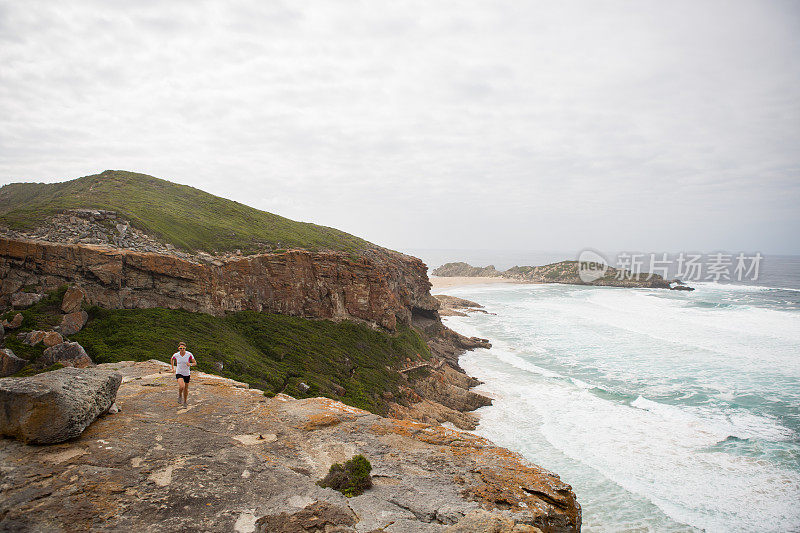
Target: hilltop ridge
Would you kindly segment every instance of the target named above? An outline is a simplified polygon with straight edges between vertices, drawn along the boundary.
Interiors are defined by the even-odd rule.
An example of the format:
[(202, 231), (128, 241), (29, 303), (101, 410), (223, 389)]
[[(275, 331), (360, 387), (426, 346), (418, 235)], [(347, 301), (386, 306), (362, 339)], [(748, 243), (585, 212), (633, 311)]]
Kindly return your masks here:
[(187, 185), (182, 185), (144, 174), (120, 170), (107, 170), (101, 173), (58, 183), (11, 183), (0, 188), (0, 224), (17, 231), (30, 231), (45, 223), (54, 216), (67, 210), (94, 209), (114, 212), (130, 221), (132, 226), (182, 250), (214, 253), (240, 250), (246, 254), (281, 249), (297, 248), (315, 251), (328, 250), (358, 253), (379, 247), (365, 240), (334, 228), (293, 220), (208, 193)]

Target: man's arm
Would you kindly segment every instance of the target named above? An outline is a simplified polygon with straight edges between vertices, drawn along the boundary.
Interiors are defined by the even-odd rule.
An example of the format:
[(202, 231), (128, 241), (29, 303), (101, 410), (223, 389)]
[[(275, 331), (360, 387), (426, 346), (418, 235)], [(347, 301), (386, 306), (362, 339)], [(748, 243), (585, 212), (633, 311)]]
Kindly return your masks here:
[(189, 361), (188, 364), (190, 367), (195, 366), (196, 366), (197, 363), (193, 355), (190, 355)]
[(171, 369), (171, 373), (175, 374), (175, 359), (174, 355), (173, 355), (170, 360)]

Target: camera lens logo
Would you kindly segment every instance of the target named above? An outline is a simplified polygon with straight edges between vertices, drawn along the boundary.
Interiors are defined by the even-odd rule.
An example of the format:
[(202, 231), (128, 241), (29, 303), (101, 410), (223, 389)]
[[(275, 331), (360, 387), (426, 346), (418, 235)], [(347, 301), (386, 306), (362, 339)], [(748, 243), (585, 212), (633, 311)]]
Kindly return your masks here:
[(604, 277), (609, 267), (604, 257), (596, 251), (587, 249), (580, 252), (578, 256), (578, 274), (580, 279), (585, 283), (590, 283)]

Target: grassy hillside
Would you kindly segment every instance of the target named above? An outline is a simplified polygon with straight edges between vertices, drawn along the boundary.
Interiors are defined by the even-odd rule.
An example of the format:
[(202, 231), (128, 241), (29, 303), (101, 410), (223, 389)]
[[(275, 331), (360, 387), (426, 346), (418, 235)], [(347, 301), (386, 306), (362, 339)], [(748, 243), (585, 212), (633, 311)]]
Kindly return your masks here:
[[(352, 322), (336, 322), (245, 311), (220, 317), (177, 310), (156, 309), (112, 310), (90, 307), (90, 318), (83, 330), (68, 340), (80, 342), (95, 363), (156, 359), (167, 362), (181, 340), (187, 341), (189, 350), (197, 356), (199, 370), (246, 382), (269, 393), (285, 392), (296, 397), (325, 396), (380, 414), (386, 414), (385, 392), (396, 392), (400, 377), (395, 367), (407, 357), (414, 359), (430, 357), (430, 350), (414, 329), (403, 327), (395, 336)], [(63, 288), (22, 313), (25, 321), (19, 331), (52, 327), (57, 321)], [(41, 355), (44, 346), (29, 347), (16, 340), (16, 331), (8, 334), (4, 343), (19, 356), (34, 361)], [(302, 381), (311, 387), (306, 393), (298, 387)]]
[(209, 252), (241, 249), (246, 252), (256, 251), (266, 244), (274, 248), (301, 248), (313, 250), (331, 249), (355, 253), (372, 246), (369, 242), (333, 228), (295, 221), (218, 197), (186, 185), (181, 185), (147, 175), (124, 171), (106, 171), (99, 174), (60, 183), (13, 183), (0, 188), (0, 224), (21, 230), (33, 228), (55, 213), (65, 209), (86, 208), (113, 210), (124, 216), (136, 227), (166, 242), (188, 251), (202, 250)]

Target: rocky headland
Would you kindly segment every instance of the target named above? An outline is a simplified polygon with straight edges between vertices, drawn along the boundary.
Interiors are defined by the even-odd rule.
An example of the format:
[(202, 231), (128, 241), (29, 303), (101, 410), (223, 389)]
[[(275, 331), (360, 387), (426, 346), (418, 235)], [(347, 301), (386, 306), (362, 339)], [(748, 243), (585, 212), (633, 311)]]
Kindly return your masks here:
[(511, 281), (527, 283), (548, 283), (636, 288), (659, 288), (675, 290), (694, 290), (678, 280), (666, 280), (661, 275), (653, 273), (633, 273), (627, 270), (607, 266), (601, 276), (591, 281), (584, 281), (579, 274), (579, 261), (563, 261), (555, 263), (539, 266), (515, 266), (503, 271), (497, 270), (493, 264), (486, 267), (475, 267), (463, 262), (457, 262), (447, 263), (433, 270), (431, 275), (441, 277), (474, 277), (501, 278)]
[[(570, 488), (553, 475), (480, 438), (435, 425), (446, 422), (462, 429), (475, 429), (479, 420), (472, 411), (492, 401), (470, 389), (480, 383), (462, 371), (457, 359), (465, 350), (490, 346), (488, 340), (465, 337), (443, 326), (423, 261), (328, 228), (298, 223), (144, 175), (112, 171), (62, 184), (16, 184), (0, 189), (0, 252), (0, 305), (8, 310), (2, 314), (0, 363), (2, 390), (3, 434), (23, 442), (0, 440), (4, 477), (1, 490), (0, 525), (1, 530), (151, 530), (169, 527), (215, 531), (435, 531), (560, 531), (580, 530), (580, 509)], [(190, 326), (196, 342), (206, 342), (202, 370), (254, 377), (273, 387), (264, 393), (241, 382), (199, 372), (192, 378), (193, 404), (176, 411), (174, 378), (145, 356), (153, 347), (136, 344), (136, 338), (162, 342), (152, 331), (184, 336)], [(332, 463), (362, 452), (375, 465), (374, 488), (354, 499), (314, 485)], [(190, 222), (178, 227), (170, 212), (120, 210), (121, 200), (152, 195), (143, 184), (160, 188), (169, 201), (184, 194), (208, 207), (206, 234)], [(72, 390), (81, 383), (94, 383), (105, 392), (95, 401)], [(70, 423), (39, 438), (31, 427), (47, 428), (48, 416)], [(79, 206), (104, 191), (111, 205), (104, 209)], [(107, 370), (122, 377), (115, 405), (108, 389), (117, 378), (94, 374)], [(280, 380), (261, 380), (266, 368), (280, 373)], [(226, 354), (223, 340), (237, 342), (238, 353)], [(228, 241), (240, 243), (247, 251), (223, 249)], [(238, 231), (219, 239), (233, 219)], [(122, 352), (141, 362), (119, 362)], [(118, 362), (95, 365), (94, 356)], [(343, 336), (331, 344), (324, 332)], [(303, 246), (283, 248), (280, 242), (297, 242)], [(371, 413), (336, 400), (367, 406)], [(230, 218), (212, 218), (228, 210)], [(27, 443), (55, 443), (40, 448)]]

